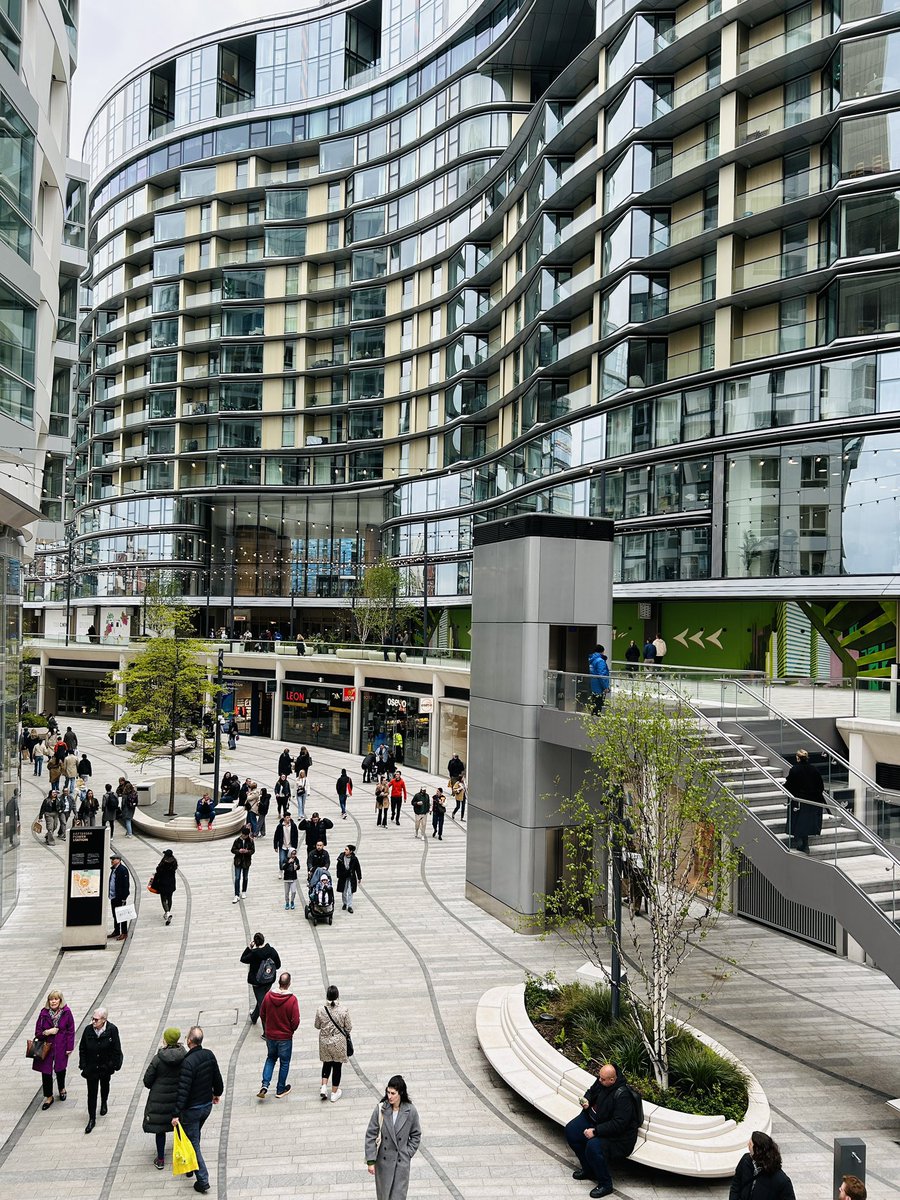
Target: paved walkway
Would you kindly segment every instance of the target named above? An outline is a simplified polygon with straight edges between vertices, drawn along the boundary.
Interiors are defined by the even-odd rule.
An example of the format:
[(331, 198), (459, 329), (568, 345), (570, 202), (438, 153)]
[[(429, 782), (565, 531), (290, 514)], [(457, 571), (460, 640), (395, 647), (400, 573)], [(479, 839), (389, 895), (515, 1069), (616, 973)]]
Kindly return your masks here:
[[(374, 1199), (374, 1187), (363, 1165), (362, 1137), (373, 1104), (391, 1073), (403, 1072), (423, 1120), (423, 1149), (413, 1165), (410, 1199), (494, 1200), (502, 1196), (585, 1200), (588, 1188), (574, 1181), (560, 1131), (510, 1092), (487, 1067), (474, 1037), (473, 1005), (488, 986), (520, 980), (525, 967), (571, 974), (579, 960), (561, 944), (515, 934), (464, 900), (465, 829), (448, 819), (443, 842), (414, 840), (408, 807), (400, 828), (375, 829), (372, 787), (361, 785), (358, 759), (314, 749), (313, 800), (336, 824), (331, 847), (356, 842), (365, 878), (353, 916), (337, 911), (334, 926), (313, 929), (298, 912), (285, 912), (275, 853), (263, 842), (256, 853), (246, 904), (232, 906), (228, 842), (175, 846), (181, 869), (172, 926), (164, 927), (159, 903), (144, 889), (163, 846), (137, 837), (116, 842), (136, 879), (140, 913), (132, 938), (113, 949), (58, 954), (63, 860), (28, 832), (39, 798), (30, 774), (25, 777), (19, 903), (0, 932), (3, 1030), (0, 1040), (0, 1200), (146, 1198), (187, 1193), (187, 1183), (152, 1168), (153, 1138), (141, 1131), (143, 1070), (167, 1025), (201, 1023), (226, 1077), (226, 1096), (206, 1127), (203, 1143), (216, 1196), (225, 1197)], [(862, 1135), (868, 1143), (870, 1196), (900, 1198), (900, 1123), (884, 1106), (885, 1098), (900, 1095), (900, 995), (882, 975), (735, 920), (725, 920), (684, 969), (677, 985), (681, 995), (712, 993), (694, 1022), (727, 1044), (759, 1074), (775, 1109), (775, 1130), (799, 1200), (824, 1200), (831, 1195), (831, 1141), (836, 1135)], [(63, 990), (79, 1022), (102, 1002), (121, 1031), (126, 1062), (113, 1082), (110, 1114), (85, 1138), (84, 1085), (73, 1071), (68, 1102), (41, 1113), (37, 1083), (24, 1056), (24, 1040), (51, 982)], [(249, 992), (239, 954), (257, 928), (278, 948), (300, 999), (302, 1026), (295, 1040), (290, 1099), (257, 1101), (264, 1045), (247, 1020)], [(314, 1012), (328, 982), (337, 983), (353, 1014), (356, 1053), (339, 1104), (321, 1103)], [(727, 1185), (692, 1182), (625, 1165), (617, 1174), (617, 1194), (629, 1200), (727, 1196)], [(122, 773), (127, 757), (104, 737), (105, 726), (75, 724), (100, 786)], [(273, 784), (279, 744), (245, 738), (224, 765)], [(357, 783), (349, 820), (341, 822), (332, 781), (343, 764)], [(410, 770), (407, 783), (434, 780)]]

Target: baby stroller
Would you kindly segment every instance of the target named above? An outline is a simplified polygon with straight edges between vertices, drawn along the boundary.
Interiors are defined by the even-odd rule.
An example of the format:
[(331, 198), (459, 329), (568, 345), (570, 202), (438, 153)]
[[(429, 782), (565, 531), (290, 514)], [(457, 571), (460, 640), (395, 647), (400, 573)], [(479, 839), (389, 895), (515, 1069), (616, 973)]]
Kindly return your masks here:
[(304, 916), (315, 924), (326, 921), (330, 926), (333, 922), (334, 904), (334, 892), (330, 874), (326, 868), (322, 867), (316, 869), (310, 879), (309, 884), (308, 902), (304, 909)]
[(361, 763), (361, 767), (363, 772), (363, 783), (370, 783), (375, 780), (376, 772), (376, 758), (374, 753), (370, 751), (364, 758)]

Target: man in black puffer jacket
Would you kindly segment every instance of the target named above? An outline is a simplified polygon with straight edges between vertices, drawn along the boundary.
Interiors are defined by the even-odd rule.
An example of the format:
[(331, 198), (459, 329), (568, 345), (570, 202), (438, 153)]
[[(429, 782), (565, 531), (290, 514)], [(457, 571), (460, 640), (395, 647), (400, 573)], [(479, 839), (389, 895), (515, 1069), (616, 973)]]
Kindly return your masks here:
[(190, 1029), (187, 1039), (188, 1052), (182, 1063), (174, 1115), (172, 1119), (173, 1127), (180, 1124), (194, 1149), (198, 1161), (194, 1190), (203, 1193), (210, 1191), (209, 1173), (201, 1152), (200, 1141), (202, 1128), (210, 1114), (213, 1105), (218, 1103), (225, 1088), (215, 1054), (203, 1048), (203, 1030), (198, 1025)]
[(575, 1179), (595, 1178), (598, 1184), (589, 1194), (596, 1199), (613, 1193), (613, 1183), (608, 1164), (609, 1157), (626, 1157), (632, 1153), (636, 1143), (639, 1125), (636, 1106), (623, 1074), (613, 1063), (600, 1066), (598, 1077), (582, 1098), (582, 1113), (567, 1124), (565, 1130), (567, 1142), (579, 1159), (580, 1167), (572, 1173)]

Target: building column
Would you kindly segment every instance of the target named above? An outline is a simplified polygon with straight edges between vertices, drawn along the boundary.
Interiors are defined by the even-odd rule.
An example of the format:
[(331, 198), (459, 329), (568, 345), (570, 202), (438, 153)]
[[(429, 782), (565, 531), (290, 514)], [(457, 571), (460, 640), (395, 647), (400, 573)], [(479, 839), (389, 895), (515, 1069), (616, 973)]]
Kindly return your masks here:
[(350, 740), (350, 753), (362, 752), (361, 739), (362, 713), (362, 702), (361, 697), (363, 685), (365, 681), (365, 671), (361, 665), (355, 663), (354, 667), (353, 684), (356, 690), (356, 699), (351, 705)]
[(281, 740), (281, 734), (283, 707), (283, 688), (286, 672), (286, 663), (275, 655), (275, 671), (276, 687), (273, 700), (272, 713), (272, 728), (271, 737), (276, 740)]
[(429, 770), (431, 774), (438, 775), (442, 774), (440, 762), (440, 723), (442, 712), (442, 706), (440, 702), (445, 694), (444, 682), (436, 672), (432, 672), (432, 694), (434, 707), (431, 715), (430, 724), (429, 753)]

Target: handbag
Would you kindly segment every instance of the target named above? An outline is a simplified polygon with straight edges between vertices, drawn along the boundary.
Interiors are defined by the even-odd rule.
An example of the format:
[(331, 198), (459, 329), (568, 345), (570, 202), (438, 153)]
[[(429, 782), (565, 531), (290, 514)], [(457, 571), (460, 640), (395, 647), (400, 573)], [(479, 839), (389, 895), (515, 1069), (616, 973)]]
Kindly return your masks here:
[(150, 878), (147, 884), (147, 889), (149, 893), (158, 895), (159, 893), (157, 888), (155, 885), (155, 875)]
[(26, 1057), (33, 1060), (42, 1061), (46, 1058), (50, 1051), (52, 1044), (50, 1040), (39, 1037), (26, 1040)]
[(335, 1019), (330, 1009), (326, 1006), (325, 1010), (330, 1019), (340, 1033), (345, 1037), (346, 1047), (348, 1057), (352, 1057), (354, 1053), (353, 1043), (350, 1035)]
[(118, 906), (115, 906), (116, 920), (120, 923), (136, 920), (138, 914), (135, 906), (130, 903), (126, 902)]
[(40, 835), (43, 831), (43, 827), (42, 823), (38, 818), (32, 824), (32, 833), (36, 835)]

